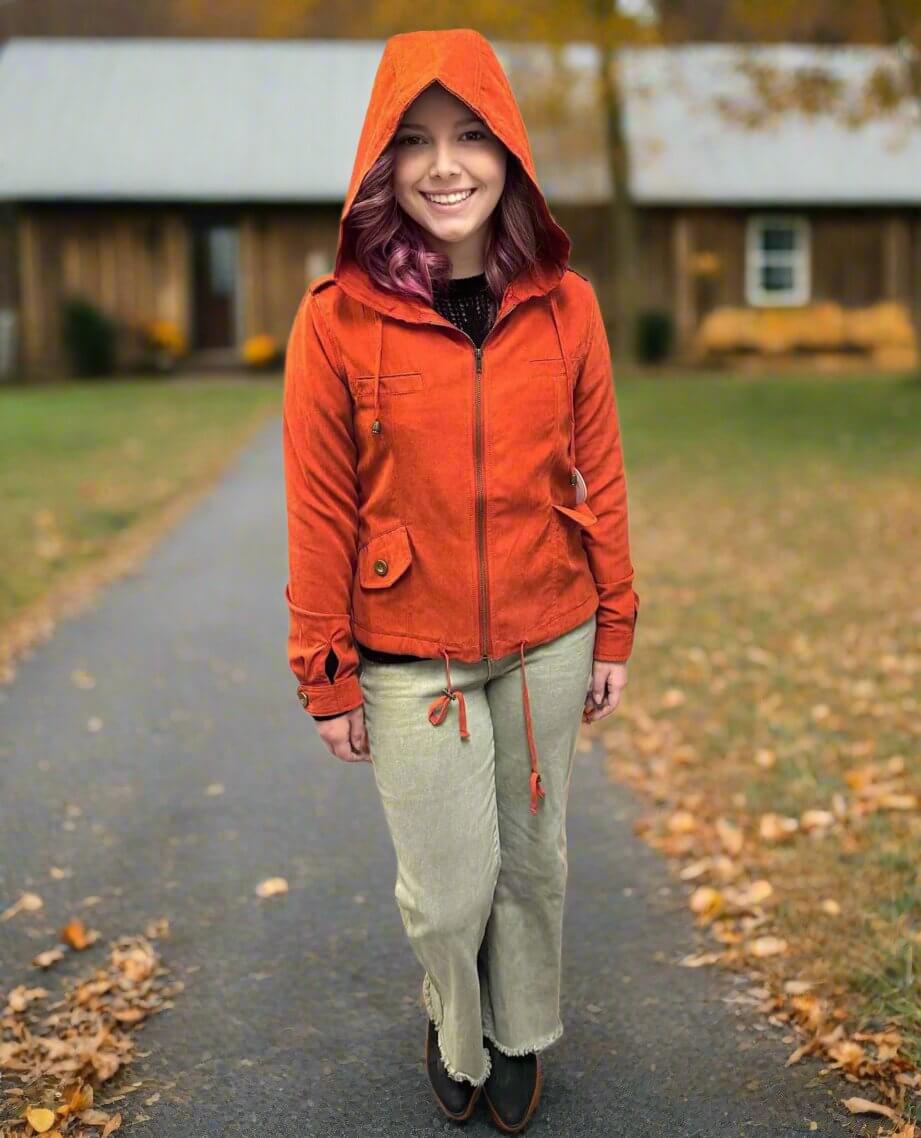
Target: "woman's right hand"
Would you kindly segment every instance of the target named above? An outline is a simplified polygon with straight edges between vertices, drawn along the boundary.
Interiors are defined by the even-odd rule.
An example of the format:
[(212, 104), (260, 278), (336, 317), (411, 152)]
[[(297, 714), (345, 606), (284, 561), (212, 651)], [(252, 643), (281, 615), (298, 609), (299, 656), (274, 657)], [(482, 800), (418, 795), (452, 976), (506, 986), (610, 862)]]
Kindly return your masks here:
[(363, 704), (357, 708), (330, 719), (315, 721), (317, 729), (327, 748), (334, 757), (346, 762), (368, 762), (373, 761), (370, 754), (365, 724)]

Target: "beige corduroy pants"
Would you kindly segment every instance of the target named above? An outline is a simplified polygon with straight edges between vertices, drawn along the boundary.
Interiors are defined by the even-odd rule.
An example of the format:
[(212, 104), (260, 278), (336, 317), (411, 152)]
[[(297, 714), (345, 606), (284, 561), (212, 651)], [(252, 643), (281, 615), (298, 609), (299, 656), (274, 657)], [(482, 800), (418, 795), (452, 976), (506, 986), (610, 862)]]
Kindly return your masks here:
[(459, 703), (453, 700), (443, 721), (434, 726), (426, 713), (445, 687), (444, 660), (377, 663), (361, 653), (360, 679), (374, 775), (397, 859), (395, 897), (411, 947), (424, 970), (422, 993), (427, 1012), (436, 1026), (442, 1058), (451, 1077), (479, 1085), (489, 1076), (490, 1058), (483, 1035), (508, 1055), (542, 1050), (561, 1037), (560, 994), (562, 925), (567, 872), (566, 808), (584, 700), (590, 684), (596, 615), (557, 638), (526, 650), (526, 681), (544, 796), (535, 815), (530, 812), (530, 756), (522, 702), (520, 654), (472, 663), (451, 662), (451, 682), (464, 695), (468, 739), (458, 731)]

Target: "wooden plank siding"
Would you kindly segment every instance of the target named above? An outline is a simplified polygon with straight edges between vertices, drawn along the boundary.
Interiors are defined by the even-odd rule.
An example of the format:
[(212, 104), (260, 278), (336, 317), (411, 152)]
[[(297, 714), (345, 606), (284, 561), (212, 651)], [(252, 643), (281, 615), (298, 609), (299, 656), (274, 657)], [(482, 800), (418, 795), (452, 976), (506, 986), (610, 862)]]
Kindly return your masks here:
[[(124, 367), (132, 363), (131, 323), (158, 318), (174, 321), (192, 344), (194, 315), (191, 225), (199, 206), (181, 203), (123, 204), (19, 204), (12, 215), (14, 283), (4, 287), (3, 297), (18, 308), (22, 374), (37, 378), (66, 374), (67, 364), (61, 341), (61, 300), (76, 291), (98, 305), (120, 325), (119, 358)], [(910, 208), (765, 207), (643, 207), (639, 213), (640, 262), (635, 277), (639, 309), (665, 309), (673, 315), (679, 359), (687, 350), (701, 319), (716, 306), (745, 306), (746, 223), (752, 213), (792, 213), (808, 218), (811, 234), (811, 300), (834, 300), (847, 307), (865, 306), (884, 299), (904, 300), (921, 313), (921, 210)], [(282, 203), (221, 207), (237, 223), (239, 238), (240, 325), (235, 353), (248, 336), (269, 332), (283, 347), (306, 282), (332, 267), (338, 230), (340, 205)], [(604, 209), (559, 204), (552, 211), (573, 238), (572, 265), (602, 287), (613, 255)]]

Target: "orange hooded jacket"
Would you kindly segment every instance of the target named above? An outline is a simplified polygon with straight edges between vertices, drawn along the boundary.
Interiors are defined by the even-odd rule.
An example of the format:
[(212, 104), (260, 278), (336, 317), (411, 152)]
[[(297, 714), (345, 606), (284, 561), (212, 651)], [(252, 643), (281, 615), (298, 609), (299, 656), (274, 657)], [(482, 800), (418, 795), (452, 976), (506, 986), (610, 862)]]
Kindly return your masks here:
[[(524, 672), (525, 649), (556, 637), (597, 614), (594, 659), (624, 662), (631, 653), (639, 604), (629, 550), (626, 483), (609, 348), (598, 300), (590, 281), (567, 266), (572, 242), (554, 218), (538, 185), (527, 133), (508, 80), (488, 40), (472, 29), (403, 33), (388, 39), (377, 71), (343, 208), (334, 270), (311, 282), (297, 310), (287, 344), (283, 406), (283, 441), (290, 573), (284, 594), (290, 611), (288, 656), (304, 709), (319, 716), (351, 710), (363, 704), (355, 639), (376, 650), (445, 659), (445, 693), (421, 712), (437, 727), (456, 700), (461, 737), (468, 737), (463, 693), (451, 685), (450, 659), (471, 662), (521, 653), (522, 695), (531, 764), (531, 811), (543, 797)], [(426, 303), (380, 290), (352, 256), (344, 224), (365, 175), (386, 147), (408, 105), (434, 80), (469, 105), (520, 162), (533, 196), (545, 253), (507, 286), (496, 319), (481, 347)], [(325, 664), (331, 652), (336, 671), (331, 682)], [(580, 503), (577, 468), (588, 490)]]

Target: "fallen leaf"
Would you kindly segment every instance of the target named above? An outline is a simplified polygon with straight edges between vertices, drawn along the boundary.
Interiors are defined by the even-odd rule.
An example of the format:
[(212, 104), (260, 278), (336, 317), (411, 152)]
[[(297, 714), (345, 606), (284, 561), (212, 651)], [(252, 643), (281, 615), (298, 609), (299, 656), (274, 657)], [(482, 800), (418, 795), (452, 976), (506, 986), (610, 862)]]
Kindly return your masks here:
[(869, 1113), (882, 1115), (894, 1121), (898, 1121), (899, 1117), (898, 1112), (888, 1105), (877, 1103), (858, 1097), (854, 1097), (842, 1100), (844, 1106), (852, 1113)]
[(39, 910), (43, 907), (43, 899), (38, 895), (31, 892), (23, 892), (18, 900), (0, 914), (0, 921), (5, 921), (16, 915), (21, 911), (32, 912)]
[(809, 832), (827, 828), (834, 824), (835, 820), (834, 814), (827, 810), (815, 809), (811, 809), (806, 811), (801, 815), (800, 824), (804, 831)]
[(742, 831), (730, 821), (724, 818), (718, 818), (715, 824), (717, 834), (726, 852), (732, 856), (736, 855), (741, 851), (744, 839)]
[(710, 919), (723, 908), (723, 895), (711, 886), (703, 885), (695, 889), (689, 900), (689, 906), (693, 912), (706, 919)]
[(55, 1123), (55, 1115), (53, 1111), (45, 1108), (31, 1108), (26, 1111), (25, 1118), (35, 1133), (44, 1133), (50, 1130)]
[(755, 957), (766, 957), (781, 954), (787, 951), (787, 941), (783, 938), (770, 935), (756, 938), (747, 945), (748, 952)]
[(666, 822), (666, 828), (673, 833), (685, 833), (692, 832), (698, 829), (698, 824), (697, 820), (693, 814), (686, 810), (677, 810), (670, 815)]
[(39, 953), (32, 960), (33, 965), (45, 969), (49, 968), (55, 963), (63, 958), (64, 954), (63, 948), (56, 947)]
[(99, 936), (99, 932), (88, 933), (84, 924), (79, 918), (72, 918), (58, 933), (60, 941), (78, 952), (85, 949), (95, 942)]
[(694, 954), (688, 954), (679, 960), (678, 964), (684, 967), (695, 968), (704, 966), (718, 962), (723, 954), (715, 952), (702, 952)]
[(277, 894), (288, 892), (288, 882), (282, 877), (275, 877), (264, 880), (256, 888), (256, 893), (263, 898), (270, 897)]

